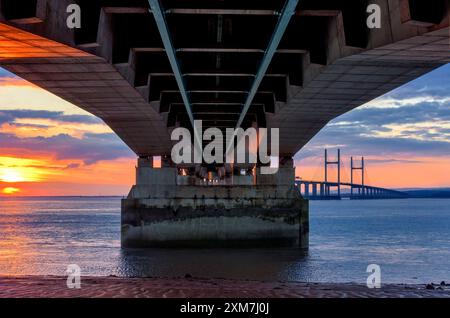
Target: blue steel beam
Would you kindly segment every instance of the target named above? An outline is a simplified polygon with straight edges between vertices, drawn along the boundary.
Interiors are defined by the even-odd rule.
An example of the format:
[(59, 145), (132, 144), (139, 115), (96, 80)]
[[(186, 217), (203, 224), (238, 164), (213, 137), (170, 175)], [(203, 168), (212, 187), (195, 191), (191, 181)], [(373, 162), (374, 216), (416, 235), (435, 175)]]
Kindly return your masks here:
[[(274, 56), (281, 40), (293, 15), (295, 14), (297, 5), (299, 0), (287, 0), (287, 1), (281, 13), (274, 31), (260, 64), (251, 88), (248, 93), (246, 100), (236, 126), (236, 129), (240, 127), (257, 93), (261, 83)], [(226, 150), (226, 154), (229, 153), (234, 143), (235, 133)]]
[(272, 35), (271, 39), (262, 59), (256, 75), (251, 88), (249, 92), (238, 122), (236, 128), (240, 127), (252, 103), (261, 83), (274, 56), (281, 40), (293, 15), (294, 15), (299, 0), (288, 0), (283, 9), (279, 18), (274, 32)]
[(150, 5), (151, 10), (150, 11), (153, 15), (155, 19), (160, 35), (162, 39), (165, 50), (176, 79), (178, 87), (182, 97), (183, 102), (187, 112), (188, 116), (193, 128), (194, 128), (194, 118), (191, 105), (189, 98), (180, 68), (177, 59), (176, 54), (168, 28), (167, 22), (159, 0), (148, 0)]

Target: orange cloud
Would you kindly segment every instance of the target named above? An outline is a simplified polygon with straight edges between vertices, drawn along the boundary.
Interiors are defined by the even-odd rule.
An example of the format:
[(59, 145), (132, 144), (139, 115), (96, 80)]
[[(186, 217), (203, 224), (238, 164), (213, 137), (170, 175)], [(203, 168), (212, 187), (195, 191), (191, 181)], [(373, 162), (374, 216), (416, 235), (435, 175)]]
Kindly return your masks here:
[(83, 137), (87, 133), (95, 133), (99, 134), (106, 133), (112, 133), (112, 130), (104, 124), (99, 123), (97, 124), (79, 123), (63, 122), (51, 119), (29, 118), (18, 118), (12, 123), (5, 123), (0, 128), (0, 132), (12, 134), (20, 138), (44, 137), (48, 138), (62, 134), (66, 134), (79, 139)]
[(37, 182), (47, 180), (52, 176), (59, 175), (58, 170), (63, 168), (66, 166), (55, 163), (50, 159), (44, 158), (30, 158), (10, 157), (0, 156), (0, 181), (7, 183), (30, 182)]
[(4, 86), (25, 87), (37, 87), (31, 83), (24, 80), (20, 78), (16, 77), (0, 77), (0, 86)]
[(20, 109), (33, 110), (40, 110), (61, 111), (65, 114), (80, 114), (85, 115), (89, 113), (62, 99), (53, 94), (42, 89), (20, 78), (6, 77), (0, 77), (0, 110), (16, 110)]

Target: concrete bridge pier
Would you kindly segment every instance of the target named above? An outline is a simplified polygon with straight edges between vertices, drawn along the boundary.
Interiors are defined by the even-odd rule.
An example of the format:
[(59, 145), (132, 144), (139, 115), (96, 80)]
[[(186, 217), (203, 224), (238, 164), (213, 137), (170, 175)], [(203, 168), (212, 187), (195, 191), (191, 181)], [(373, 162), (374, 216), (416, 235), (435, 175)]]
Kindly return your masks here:
[(153, 167), (152, 159), (140, 158), (136, 170), (136, 184), (132, 188), (127, 198), (122, 200), (121, 231), (122, 247), (171, 247), (238, 246), (287, 246), (307, 249), (309, 244), (309, 220), (308, 201), (302, 199), (294, 184), (295, 174), (292, 159), (285, 160), (280, 166), (277, 174), (262, 175), (260, 168), (254, 169), (253, 184), (217, 184), (213, 182), (209, 185), (201, 182), (185, 185), (179, 183), (178, 167), (167, 162), (160, 168)]
[(312, 183), (313, 189), (313, 196), (316, 197), (317, 195), (317, 183)]

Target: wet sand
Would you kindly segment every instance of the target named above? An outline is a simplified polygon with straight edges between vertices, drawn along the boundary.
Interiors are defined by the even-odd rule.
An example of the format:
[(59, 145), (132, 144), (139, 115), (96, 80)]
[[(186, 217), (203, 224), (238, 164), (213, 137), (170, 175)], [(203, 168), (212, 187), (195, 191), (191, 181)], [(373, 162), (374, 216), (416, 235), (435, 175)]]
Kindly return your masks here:
[(0, 298), (153, 298), (304, 298), (373, 298), (396, 297), (409, 298), (438, 297), (450, 298), (450, 286), (430, 285), (412, 285), (390, 284), (382, 285), (381, 289), (370, 289), (363, 285), (348, 283), (311, 283), (242, 281), (217, 279), (179, 278), (130, 278), (108, 277), (81, 277), (81, 289), (69, 289), (66, 285), (67, 277), (45, 276), (0, 276)]

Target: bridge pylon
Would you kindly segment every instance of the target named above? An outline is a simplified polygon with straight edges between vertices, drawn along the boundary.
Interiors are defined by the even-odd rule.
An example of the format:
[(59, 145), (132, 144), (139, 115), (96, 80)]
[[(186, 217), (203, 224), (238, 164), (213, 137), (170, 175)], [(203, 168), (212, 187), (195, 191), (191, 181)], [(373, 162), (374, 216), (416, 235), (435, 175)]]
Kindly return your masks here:
[(337, 181), (336, 185), (337, 189), (337, 196), (341, 198), (341, 170), (340, 149), (337, 149), (337, 159), (336, 161), (332, 161), (328, 160), (328, 153), (327, 149), (325, 149), (324, 156), (324, 172), (325, 190), (326, 196), (330, 196), (330, 189), (331, 185), (328, 182), (328, 166), (331, 165), (336, 165), (338, 170), (337, 177)]
[(351, 191), (350, 189), (352, 198), (354, 194), (354, 177), (353, 175), (355, 170), (361, 170), (361, 186), (357, 187), (359, 196), (364, 196), (366, 193), (365, 185), (364, 181), (365, 169), (364, 157), (361, 157), (361, 163), (359, 166), (355, 166), (354, 159), (355, 158), (351, 157)]
[[(364, 157), (361, 157), (361, 161), (359, 165), (355, 164), (354, 157), (351, 157), (351, 178), (350, 182), (344, 181), (341, 180), (341, 158), (339, 148), (337, 151), (337, 160), (335, 161), (328, 160), (328, 152), (325, 148), (324, 181), (312, 180), (305, 180), (300, 178), (295, 182), (301, 195), (308, 200), (339, 200), (343, 198), (362, 200), (373, 199), (400, 199), (409, 197), (406, 193), (396, 190), (388, 189), (365, 184), (365, 173), (366, 167)], [(337, 165), (338, 171), (337, 181), (328, 181), (328, 165)], [(354, 170), (361, 170), (361, 183), (355, 183)], [(350, 193), (346, 192), (342, 193), (341, 187), (345, 188), (350, 187)], [(337, 188), (337, 194), (330, 194), (330, 188)], [(355, 189), (357, 189), (357, 193), (355, 193)], [(321, 191), (318, 192), (318, 187)], [(312, 193), (310, 190), (312, 186)]]

